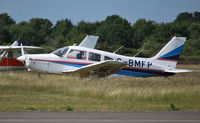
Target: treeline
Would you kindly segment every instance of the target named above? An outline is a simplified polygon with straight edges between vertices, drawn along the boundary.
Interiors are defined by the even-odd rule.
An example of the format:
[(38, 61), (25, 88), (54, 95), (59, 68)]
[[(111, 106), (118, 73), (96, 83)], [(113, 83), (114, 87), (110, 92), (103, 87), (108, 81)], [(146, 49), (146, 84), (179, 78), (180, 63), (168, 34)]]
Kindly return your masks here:
[(182, 55), (181, 56), (181, 60), (184, 62), (200, 62), (200, 12), (196, 12), (192, 13), (185, 12), (179, 14), (173, 22), (167, 23), (158, 23), (154, 21), (144, 19), (140, 19), (132, 24), (125, 19), (117, 15), (108, 16), (105, 20), (91, 23), (91, 22), (80, 21), (79, 23), (75, 25), (68, 19), (60, 20), (54, 25), (48, 19), (38, 18), (32, 18), (27, 22), (23, 22), (17, 23), (6, 13), (0, 14), (0, 45), (7, 45), (18, 39), (27, 45), (31, 45), (40, 46), (45, 48), (44, 52), (49, 52), (61, 47), (68, 45), (72, 45), (76, 43), (80, 43), (86, 35), (96, 35), (100, 36), (96, 48), (112, 52), (124, 44), (124, 48), (117, 53), (121, 54), (128, 55), (132, 56), (144, 48), (144, 51), (139, 55), (145, 57), (150, 57), (154, 55), (174, 36), (182, 36), (187, 37), (187, 41)]

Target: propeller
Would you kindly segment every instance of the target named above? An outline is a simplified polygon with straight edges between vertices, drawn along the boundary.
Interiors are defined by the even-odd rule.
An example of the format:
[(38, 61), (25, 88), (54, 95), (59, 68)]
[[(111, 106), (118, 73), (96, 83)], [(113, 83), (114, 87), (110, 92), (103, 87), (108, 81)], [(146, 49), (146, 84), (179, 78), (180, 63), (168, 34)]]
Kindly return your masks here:
[(16, 59), (20, 61), (23, 62), (24, 65), (27, 65), (27, 57), (24, 52), (24, 49), (22, 43), (20, 44), (21, 48), (21, 56)]
[(24, 49), (22, 43), (21, 43), (20, 47), (21, 45), (21, 54), (23, 57), (24, 53)]

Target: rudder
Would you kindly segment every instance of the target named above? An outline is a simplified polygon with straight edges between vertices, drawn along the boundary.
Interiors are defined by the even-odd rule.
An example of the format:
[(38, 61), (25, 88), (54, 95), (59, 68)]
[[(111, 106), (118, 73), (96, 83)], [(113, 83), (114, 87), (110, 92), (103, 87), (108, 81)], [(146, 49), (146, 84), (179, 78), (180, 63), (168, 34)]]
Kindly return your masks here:
[(152, 58), (157, 64), (159, 64), (169, 67), (175, 68), (178, 60), (179, 60), (179, 57), (184, 47), (184, 44), (186, 40), (186, 37), (173, 37), (160, 51), (159, 53)]

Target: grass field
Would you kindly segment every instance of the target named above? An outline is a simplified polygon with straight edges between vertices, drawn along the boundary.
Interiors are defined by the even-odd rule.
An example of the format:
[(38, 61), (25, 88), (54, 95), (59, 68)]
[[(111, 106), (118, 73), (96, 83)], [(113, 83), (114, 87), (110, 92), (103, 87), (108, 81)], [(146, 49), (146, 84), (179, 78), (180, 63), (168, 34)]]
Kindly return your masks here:
[[(86, 79), (83, 80), (79, 78), (69, 76), (44, 74), (39, 79), (37, 74), (29, 72), (21, 71), (4, 72), (0, 72), (0, 111), (11, 111), (34, 110), (51, 110), (56, 111), (60, 110), (67, 111), (73, 110), (76, 111), (129, 111), (144, 110), (148, 111), (161, 110), (179, 110), (196, 111), (200, 111), (200, 73), (191, 73), (175, 75), (169, 78), (175, 81), (171, 81), (163, 77), (143, 78), (122, 78), (102, 79), (93, 81)], [(179, 65), (178, 68), (196, 69), (200, 69), (200, 65)]]

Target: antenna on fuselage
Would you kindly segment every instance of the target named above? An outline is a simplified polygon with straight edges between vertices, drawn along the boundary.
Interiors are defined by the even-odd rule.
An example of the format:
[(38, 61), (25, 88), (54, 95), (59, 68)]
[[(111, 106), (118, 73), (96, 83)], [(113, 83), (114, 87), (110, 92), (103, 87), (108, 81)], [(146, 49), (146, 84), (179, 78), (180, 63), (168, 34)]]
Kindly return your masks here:
[(132, 57), (135, 57), (140, 54), (140, 53), (144, 51), (144, 49), (141, 50)]
[(122, 48), (125, 46), (123, 44), (122, 46), (118, 48), (118, 49), (113, 52), (114, 54)]

